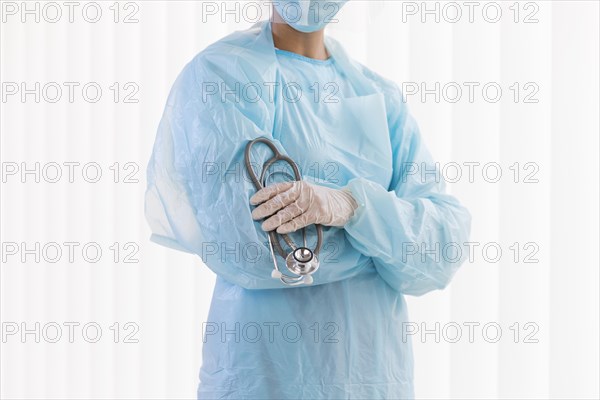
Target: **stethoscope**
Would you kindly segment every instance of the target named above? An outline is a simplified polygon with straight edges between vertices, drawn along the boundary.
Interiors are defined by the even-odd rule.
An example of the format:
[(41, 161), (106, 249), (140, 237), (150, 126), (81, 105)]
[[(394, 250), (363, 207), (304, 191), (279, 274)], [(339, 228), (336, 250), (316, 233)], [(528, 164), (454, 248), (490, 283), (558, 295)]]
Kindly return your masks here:
[[(312, 274), (318, 270), (319, 266), (318, 256), (322, 245), (322, 225), (315, 224), (317, 235), (317, 242), (314, 250), (308, 249), (306, 241), (306, 235), (305, 228), (302, 228), (303, 246), (297, 246), (287, 234), (279, 234), (274, 230), (268, 232), (269, 245), (272, 258), (274, 265), (274, 269), (271, 274), (272, 278), (281, 280), (282, 283), (293, 286), (304, 284), (312, 285), (313, 279)], [(294, 172), (293, 178), (288, 172), (278, 171), (296, 181), (300, 181), (302, 178), (296, 163), (290, 158), (280, 153), (272, 141), (265, 137), (259, 137), (249, 142), (246, 147), (245, 152), (245, 166), (252, 181), (257, 191), (262, 189), (268, 185), (268, 181), (276, 172), (267, 173), (269, 168), (277, 161), (283, 161), (287, 162)], [(250, 153), (253, 145), (258, 142), (266, 144), (270, 148), (274, 155), (264, 163), (261, 174), (259, 179), (255, 174), (250, 161)], [(285, 260), (285, 264), (288, 270), (295, 275), (292, 276), (282, 273), (278, 266), (275, 250)], [(282, 249), (279, 239), (280, 235), (291, 249), (291, 252), (287, 253)]]

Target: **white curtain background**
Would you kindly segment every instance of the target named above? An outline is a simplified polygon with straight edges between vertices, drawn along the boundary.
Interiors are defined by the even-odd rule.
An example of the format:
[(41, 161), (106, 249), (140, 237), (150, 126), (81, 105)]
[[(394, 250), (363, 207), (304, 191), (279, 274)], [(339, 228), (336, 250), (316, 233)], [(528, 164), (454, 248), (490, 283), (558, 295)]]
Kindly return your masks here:
[[(211, 2), (218, 10), (214, 16), (201, 1), (76, 2), (71, 23), (65, 2), (2, 2), (1, 42), (2, 267), (1, 272), (1, 397), (7, 399), (194, 398), (201, 357), (201, 330), (207, 314), (215, 278), (198, 257), (166, 249), (147, 241), (150, 233), (142, 213), (146, 166), (169, 89), (181, 69), (199, 51), (230, 32), (251, 26), (255, 13), (242, 2), (233, 14), (222, 13), (225, 7), (235, 10), (235, 2)], [(431, 152), (454, 180), (457, 162), (463, 177), (447, 186), (473, 213), (474, 259), (463, 266), (447, 290), (408, 300), (411, 320), (430, 334), (413, 336), (417, 398), (599, 398), (598, 120), (599, 112), (599, 7), (596, 1), (523, 1), (475, 2), (471, 22), (467, 2), (352, 1), (342, 10), (327, 32), (342, 42), (353, 57), (407, 89), (420, 88), (418, 93), (405, 96)], [(102, 88), (102, 97), (95, 104), (85, 99), (81, 89), (87, 84), (87, 96), (95, 97), (94, 87)], [(431, 93), (422, 98), (423, 88), (433, 89), (440, 83), (440, 100)], [(23, 89), (33, 89), (40, 82), (38, 103), (34, 91), (21, 97)], [(494, 86), (502, 89), (501, 101), (493, 102)], [(473, 102), (465, 82), (475, 82)], [(53, 103), (57, 86), (63, 90), (61, 99)], [(462, 328), (462, 336), (453, 344), (457, 325)], [(456, 86), (462, 88), (462, 97), (454, 102)], [(438, 7), (440, 17), (423, 12)], [(478, 163), (470, 180), (469, 163)], [(73, 100), (65, 82), (73, 82)], [(71, 260), (69, 242), (76, 242)], [(495, 342), (496, 328), (501, 328), (501, 337)], [(495, 183), (497, 166), (503, 175)], [(99, 169), (102, 178), (91, 183)], [(102, 333), (94, 344), (97, 326)], [(495, 22), (498, 6), (503, 14)], [(495, 261), (498, 246), (503, 252)]]

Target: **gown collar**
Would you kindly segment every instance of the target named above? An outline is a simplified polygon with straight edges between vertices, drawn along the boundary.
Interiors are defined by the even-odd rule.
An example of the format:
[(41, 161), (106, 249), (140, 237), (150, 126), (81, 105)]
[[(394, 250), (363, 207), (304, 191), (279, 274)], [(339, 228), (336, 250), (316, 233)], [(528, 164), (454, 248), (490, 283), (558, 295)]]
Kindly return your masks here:
[[(273, 81), (277, 71), (278, 65), (274, 43), (271, 28), (271, 24), (269, 20), (259, 21), (247, 31), (251, 34), (257, 34), (256, 38), (248, 48), (260, 57), (253, 58), (262, 65), (255, 65), (259, 71), (262, 71), (264, 77), (269, 79), (269, 81)], [(344, 48), (338, 41), (329, 36), (325, 36), (325, 45), (334, 63), (338, 65), (341, 73), (345, 78), (350, 79), (358, 94), (363, 96), (372, 94), (377, 92), (369, 79), (367, 79), (361, 71), (362, 67), (359, 63), (351, 60)]]

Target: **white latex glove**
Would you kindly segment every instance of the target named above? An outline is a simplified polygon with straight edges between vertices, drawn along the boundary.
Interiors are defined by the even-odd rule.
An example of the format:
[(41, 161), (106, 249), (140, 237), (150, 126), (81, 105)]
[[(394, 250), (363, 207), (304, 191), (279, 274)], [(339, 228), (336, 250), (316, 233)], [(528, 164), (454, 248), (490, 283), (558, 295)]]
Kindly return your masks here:
[(350, 191), (346, 189), (333, 189), (303, 181), (276, 183), (260, 190), (250, 198), (250, 204), (255, 205), (262, 204), (253, 210), (252, 215), (253, 219), (259, 220), (271, 215), (262, 225), (263, 230), (269, 231), (277, 228), (277, 233), (282, 234), (293, 232), (311, 224), (320, 224), (328, 226), (343, 226), (353, 215), (355, 210), (358, 206)]

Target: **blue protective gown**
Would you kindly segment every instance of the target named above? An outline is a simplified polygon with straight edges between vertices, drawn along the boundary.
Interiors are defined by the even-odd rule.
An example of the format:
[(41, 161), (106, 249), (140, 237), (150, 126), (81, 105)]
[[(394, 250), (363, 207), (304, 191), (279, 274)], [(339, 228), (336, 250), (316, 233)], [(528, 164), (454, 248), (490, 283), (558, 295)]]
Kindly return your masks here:
[[(331, 59), (324, 61), (313, 60), (274, 48), (269, 22), (259, 23), (250, 29), (226, 36), (197, 55), (182, 71), (171, 90), (148, 167), (146, 215), (157, 243), (198, 255), (218, 275), (205, 331), (198, 398), (256, 399), (336, 398), (384, 399), (413, 397), (413, 359), (410, 337), (402, 333), (408, 318), (404, 294), (418, 295), (445, 287), (467, 255), (464, 244), (468, 239), (471, 217), (455, 198), (445, 193), (443, 181), (430, 172), (436, 168), (396, 85), (348, 58), (341, 46), (329, 37), (325, 40)], [(248, 140), (265, 135), (298, 164), (304, 179), (339, 189), (347, 185), (359, 206), (344, 228), (324, 227), (324, 243), (320, 256), (321, 264), (312, 286), (288, 287), (270, 277), (273, 266), (265, 231), (251, 217), (249, 199), (256, 191), (243, 166), (244, 150)], [(253, 158), (257, 166), (271, 156), (265, 145), (257, 145)], [(309, 247), (315, 244), (314, 228), (306, 230)]]

